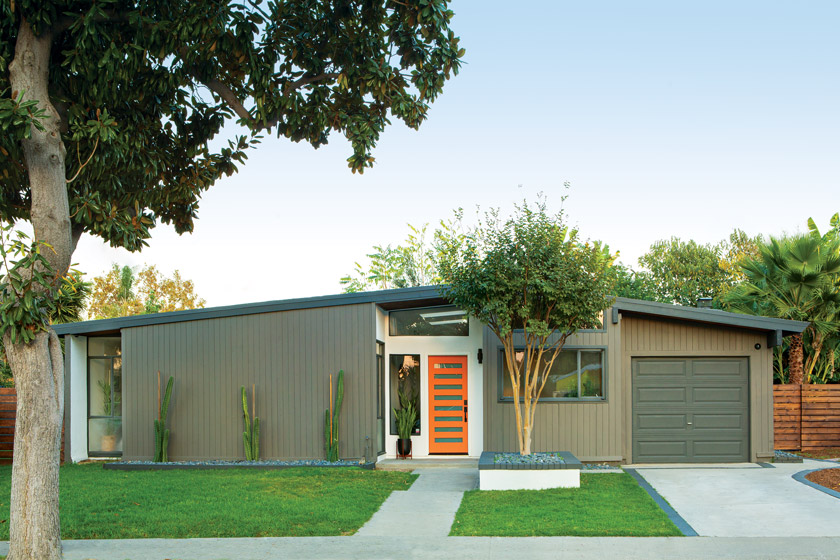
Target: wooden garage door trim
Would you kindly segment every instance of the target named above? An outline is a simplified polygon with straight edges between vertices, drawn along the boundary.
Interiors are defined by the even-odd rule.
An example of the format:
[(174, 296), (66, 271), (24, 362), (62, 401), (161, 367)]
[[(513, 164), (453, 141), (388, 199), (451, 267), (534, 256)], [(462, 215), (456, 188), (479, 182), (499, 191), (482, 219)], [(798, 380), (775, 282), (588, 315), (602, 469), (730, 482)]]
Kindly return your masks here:
[[(631, 357), (632, 386), (632, 432), (631, 439), (633, 463), (685, 463), (740, 462), (750, 460), (750, 422), (749, 363), (747, 357), (717, 356)], [(648, 366), (647, 372), (642, 373), (643, 366)]]

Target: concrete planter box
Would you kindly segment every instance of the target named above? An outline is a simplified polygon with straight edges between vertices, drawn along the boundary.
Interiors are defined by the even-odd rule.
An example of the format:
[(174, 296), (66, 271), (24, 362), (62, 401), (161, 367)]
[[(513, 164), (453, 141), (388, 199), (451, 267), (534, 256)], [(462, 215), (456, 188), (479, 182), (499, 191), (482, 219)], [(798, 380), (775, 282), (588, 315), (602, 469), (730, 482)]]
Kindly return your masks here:
[(496, 452), (485, 451), (481, 455), (479, 462), (479, 489), (484, 490), (537, 490), (553, 488), (580, 488), (580, 476), (581, 462), (569, 452), (558, 452), (564, 462), (528, 464), (517, 464), (495, 463)]

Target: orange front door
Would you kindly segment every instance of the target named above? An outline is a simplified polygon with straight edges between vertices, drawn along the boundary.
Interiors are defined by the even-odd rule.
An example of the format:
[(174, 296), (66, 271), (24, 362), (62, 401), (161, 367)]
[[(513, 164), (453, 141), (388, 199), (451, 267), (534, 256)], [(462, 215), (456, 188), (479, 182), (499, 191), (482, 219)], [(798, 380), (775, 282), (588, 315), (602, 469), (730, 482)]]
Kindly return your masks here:
[(429, 356), (429, 413), (430, 423), (429, 452), (435, 454), (468, 454), (467, 356)]

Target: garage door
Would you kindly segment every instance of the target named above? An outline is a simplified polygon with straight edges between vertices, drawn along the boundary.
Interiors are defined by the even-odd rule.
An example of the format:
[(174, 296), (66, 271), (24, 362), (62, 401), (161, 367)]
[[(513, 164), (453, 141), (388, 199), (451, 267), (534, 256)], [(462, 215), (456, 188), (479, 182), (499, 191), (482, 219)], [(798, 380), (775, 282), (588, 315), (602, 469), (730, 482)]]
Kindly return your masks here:
[(633, 387), (633, 462), (638, 463), (744, 462), (749, 460), (749, 436), (748, 369), (747, 359), (719, 358), (686, 359), (640, 358), (632, 361)]

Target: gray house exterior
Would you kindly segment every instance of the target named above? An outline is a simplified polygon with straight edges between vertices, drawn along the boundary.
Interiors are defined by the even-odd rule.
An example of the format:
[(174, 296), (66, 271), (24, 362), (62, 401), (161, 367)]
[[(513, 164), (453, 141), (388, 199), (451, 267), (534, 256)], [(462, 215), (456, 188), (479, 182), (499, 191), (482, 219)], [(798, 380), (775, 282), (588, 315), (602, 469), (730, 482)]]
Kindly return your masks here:
[[(244, 459), (240, 387), (256, 388), (256, 412), (261, 422), (261, 457), (268, 459), (324, 458), (324, 411), (329, 405), (329, 374), (344, 370), (345, 396), (340, 418), (340, 457), (373, 460), (397, 454), (392, 408), (397, 406), (397, 389), (415, 393), (421, 415), (412, 438), (414, 456), (478, 456), (484, 450), (516, 451), (513, 408), (506, 385), (500, 341), (476, 320), (451, 307), (434, 286), (280, 301), (57, 325), (55, 329), (66, 341), (66, 390), (65, 447), (72, 461), (119, 456), (129, 460), (150, 460), (154, 454), (153, 421), (157, 414), (158, 376), (176, 379), (169, 413), (171, 433), (169, 453), (172, 460)], [(582, 331), (567, 340), (565, 353), (540, 400), (533, 448), (538, 451), (568, 450), (583, 460), (627, 463), (760, 461), (773, 456), (772, 350), (784, 336), (804, 330), (804, 323), (619, 298), (604, 314), (602, 329)]]

